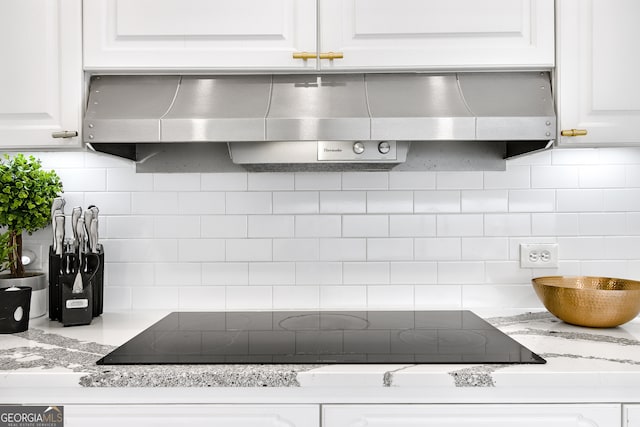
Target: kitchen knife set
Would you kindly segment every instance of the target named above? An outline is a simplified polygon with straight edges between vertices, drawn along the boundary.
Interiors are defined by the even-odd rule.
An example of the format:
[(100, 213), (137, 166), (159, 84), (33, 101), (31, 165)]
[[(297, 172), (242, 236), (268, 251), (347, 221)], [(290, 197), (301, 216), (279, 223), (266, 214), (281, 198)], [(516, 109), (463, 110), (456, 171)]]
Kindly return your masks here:
[(73, 238), (65, 238), (66, 217), (64, 213), (65, 200), (59, 197), (54, 199), (51, 209), (51, 216), (53, 235), (53, 240), (49, 253), (49, 319), (61, 321), (64, 326), (82, 325), (91, 324), (92, 318), (102, 314), (103, 303), (104, 251), (102, 245), (98, 242), (99, 210), (96, 206), (90, 206), (83, 212), (81, 207), (74, 207), (70, 216)]

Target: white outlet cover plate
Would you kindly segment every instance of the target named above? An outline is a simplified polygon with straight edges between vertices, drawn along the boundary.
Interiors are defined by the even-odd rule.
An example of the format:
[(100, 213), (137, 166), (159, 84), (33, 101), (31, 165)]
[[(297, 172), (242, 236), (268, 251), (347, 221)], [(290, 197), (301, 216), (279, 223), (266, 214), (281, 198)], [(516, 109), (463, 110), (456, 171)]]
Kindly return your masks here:
[(522, 243), (520, 246), (520, 268), (558, 268), (558, 243), (542, 243), (526, 244)]

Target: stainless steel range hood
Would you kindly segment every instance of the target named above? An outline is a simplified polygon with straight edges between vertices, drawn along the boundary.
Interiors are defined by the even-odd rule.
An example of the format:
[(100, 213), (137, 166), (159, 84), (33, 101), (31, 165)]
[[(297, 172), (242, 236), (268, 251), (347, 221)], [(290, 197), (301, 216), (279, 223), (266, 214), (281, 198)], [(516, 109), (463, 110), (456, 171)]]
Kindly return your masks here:
[(435, 141), (499, 141), (505, 143), (504, 157), (548, 147), (556, 134), (556, 122), (549, 72), (475, 72), (459, 73), (280, 75), (181, 75), (127, 75), (92, 76), (84, 125), (84, 140), (95, 149), (140, 161), (140, 144), (160, 143), (227, 142), (234, 162), (250, 164), (335, 163), (398, 164), (405, 160), (410, 144), (423, 144)]

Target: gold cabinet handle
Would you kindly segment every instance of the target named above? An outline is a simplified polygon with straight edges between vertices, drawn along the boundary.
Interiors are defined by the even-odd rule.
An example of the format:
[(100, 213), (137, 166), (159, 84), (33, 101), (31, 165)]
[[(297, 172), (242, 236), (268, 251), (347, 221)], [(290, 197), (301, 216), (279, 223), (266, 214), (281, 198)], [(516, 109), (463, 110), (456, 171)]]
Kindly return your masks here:
[(578, 136), (586, 136), (588, 132), (586, 129), (571, 129), (569, 130), (562, 130), (561, 132), (561, 136), (573, 137)]
[(303, 51), (305, 52), (294, 52), (293, 54), (293, 58), (296, 59), (304, 59), (302, 60), (314, 59), (318, 56), (316, 52), (309, 52)]
[(342, 52), (324, 52), (319, 54), (320, 59), (327, 59), (331, 60), (338, 59), (342, 59), (344, 56)]
[(51, 136), (53, 137), (51, 138), (70, 138), (79, 136), (77, 131), (68, 131), (64, 130), (66, 131), (61, 131), (53, 132)]
[(301, 60), (315, 59), (319, 57), (319, 59), (327, 59), (331, 60), (336, 59), (340, 59), (344, 56), (342, 52), (323, 52), (318, 55), (316, 52), (309, 52), (303, 51), (305, 52), (293, 52), (293, 59), (303, 59)]

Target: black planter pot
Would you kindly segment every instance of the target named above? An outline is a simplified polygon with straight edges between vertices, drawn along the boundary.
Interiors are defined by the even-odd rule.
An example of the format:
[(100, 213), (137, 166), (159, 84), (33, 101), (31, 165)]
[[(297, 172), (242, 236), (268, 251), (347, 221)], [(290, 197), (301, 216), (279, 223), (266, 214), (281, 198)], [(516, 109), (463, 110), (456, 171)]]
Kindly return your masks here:
[(6, 288), (0, 289), (0, 333), (5, 334), (10, 333), (23, 332), (28, 329), (29, 321), (30, 304), (32, 291), (31, 287), (21, 286), (13, 288)]

